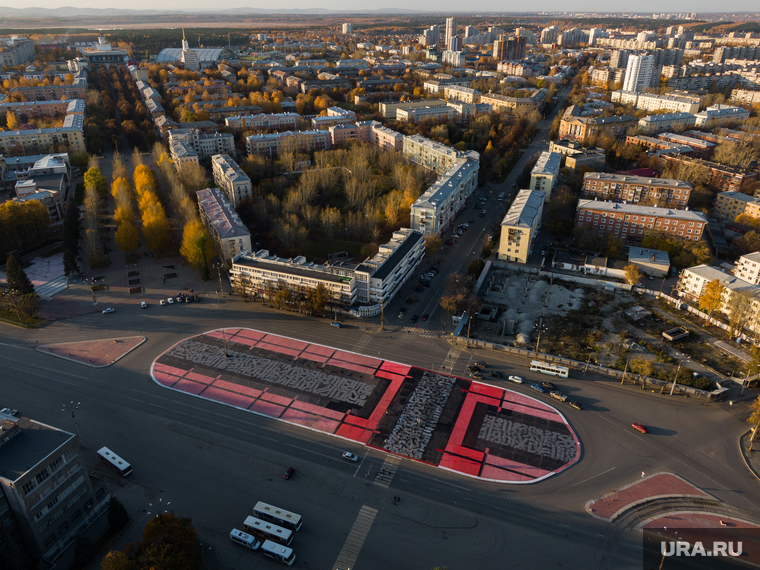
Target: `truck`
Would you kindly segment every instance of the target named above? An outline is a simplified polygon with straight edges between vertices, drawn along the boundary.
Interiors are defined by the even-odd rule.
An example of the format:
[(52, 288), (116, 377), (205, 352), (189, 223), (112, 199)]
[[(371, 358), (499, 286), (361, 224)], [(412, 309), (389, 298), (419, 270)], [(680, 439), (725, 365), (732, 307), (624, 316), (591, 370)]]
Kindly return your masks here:
[(677, 328), (670, 329), (663, 332), (662, 335), (666, 340), (673, 342), (689, 337), (689, 332), (686, 328), (682, 327), (675, 327)]

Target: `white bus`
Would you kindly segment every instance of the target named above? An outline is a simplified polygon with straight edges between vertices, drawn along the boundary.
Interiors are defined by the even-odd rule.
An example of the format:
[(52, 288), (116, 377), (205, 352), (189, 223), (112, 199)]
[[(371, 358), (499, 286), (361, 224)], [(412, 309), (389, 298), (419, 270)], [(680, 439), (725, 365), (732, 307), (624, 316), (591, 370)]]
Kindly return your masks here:
[(499, 201), (503, 201), (505, 196), (505, 192), (503, 192), (499, 194), (497, 200)]
[(131, 465), (125, 461), (106, 447), (102, 447), (97, 453), (111, 468), (125, 477), (131, 473), (132, 471)]
[(530, 371), (566, 378), (568, 377), (569, 372), (569, 368), (544, 362), (534, 360), (531, 363)]
[(254, 535), (264, 540), (274, 541), (280, 544), (287, 546), (292, 542), (292, 531), (278, 526), (272, 523), (256, 518), (252, 516), (248, 516), (245, 521), (244, 525), (246, 532)]
[(261, 551), (265, 554), (264, 555), (289, 566), (293, 564), (295, 560), (295, 555), (292, 549), (275, 543), (266, 539), (261, 547)]
[(277, 525), (297, 532), (302, 526), (302, 517), (299, 515), (260, 501), (253, 508), (254, 516), (260, 519), (271, 522)]

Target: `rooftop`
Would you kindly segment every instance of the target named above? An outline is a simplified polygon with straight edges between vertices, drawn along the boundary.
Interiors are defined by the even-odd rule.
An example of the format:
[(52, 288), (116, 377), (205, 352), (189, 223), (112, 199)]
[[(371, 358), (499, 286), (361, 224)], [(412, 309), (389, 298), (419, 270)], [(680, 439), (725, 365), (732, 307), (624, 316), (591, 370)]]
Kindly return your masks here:
[(301, 268), (296, 262), (286, 263), (278, 263), (259, 257), (260, 252), (254, 256), (248, 255), (237, 255), (233, 264), (251, 267), (255, 267), (277, 273), (282, 273), (308, 279), (313, 279), (335, 283), (340, 283), (345, 284), (351, 280), (344, 277), (321, 271), (315, 271), (311, 265), (307, 268)]
[(692, 185), (686, 182), (674, 179), (654, 178), (635, 176), (624, 174), (616, 174), (589, 172), (584, 175), (584, 180), (594, 180), (604, 182), (641, 185), (666, 186), (671, 188), (692, 189)]
[(717, 196), (728, 198), (747, 203), (752, 203), (760, 201), (760, 197), (755, 196), (733, 191), (729, 191), (725, 192), (720, 192)]
[(428, 189), (414, 204), (415, 207), (427, 207), (437, 209), (439, 205), (445, 201), (452, 193), (468, 176), (472, 171), (478, 168), (478, 162), (468, 159), (457, 163), (448, 170), (432, 185)]
[(639, 122), (650, 123), (666, 122), (668, 121), (696, 119), (695, 115), (691, 113), (681, 112), (677, 113), (660, 114), (652, 115), (648, 115), (639, 120)]
[(220, 239), (223, 239), (250, 235), (250, 233), (228, 201), (223, 191), (217, 188), (208, 188), (203, 190), (197, 191), (199, 206), (203, 214), (209, 225), (212, 225)]
[(559, 170), (562, 156), (560, 153), (543, 151), (536, 163), (531, 173), (533, 175), (556, 175)]
[[(26, 418), (20, 418), (15, 424), (21, 432), (0, 447), (0, 477), (13, 481), (17, 480), (66, 443), (76, 436), (72, 434)], [(5, 421), (0, 423), (4, 432), (11, 431), (13, 422)]]
[(623, 204), (596, 200), (580, 200), (577, 207), (578, 210), (586, 208), (591, 210), (598, 211), (621, 212), (627, 214), (632, 214), (654, 216), (663, 218), (680, 219), (690, 221), (695, 221), (705, 223), (707, 222), (705, 215), (699, 212), (684, 210), (627, 204)]
[(513, 203), (501, 223), (502, 226), (516, 226), (528, 228), (532, 228), (536, 217), (541, 211), (544, 201), (546, 192), (541, 191), (524, 189), (519, 191)]
[(373, 278), (382, 280), (391, 274), (408, 253), (423, 237), (422, 233), (409, 229), (402, 229), (394, 233), (392, 240), (381, 247), (379, 253), (369, 260), (366, 261), (361, 267), (368, 266), (375, 271), (372, 275)]
[(747, 291), (751, 292), (755, 296), (760, 295), (760, 288), (749, 283), (730, 274), (724, 272), (712, 266), (706, 265), (700, 265), (684, 269), (708, 281), (718, 280), (722, 286), (734, 292)]

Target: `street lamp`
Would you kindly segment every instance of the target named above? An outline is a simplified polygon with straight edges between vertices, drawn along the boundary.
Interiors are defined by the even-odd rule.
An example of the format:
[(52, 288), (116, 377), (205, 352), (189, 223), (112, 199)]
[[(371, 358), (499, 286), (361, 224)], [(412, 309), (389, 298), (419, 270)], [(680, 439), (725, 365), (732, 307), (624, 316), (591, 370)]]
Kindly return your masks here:
[(76, 411), (82, 402), (77, 402), (75, 405), (73, 401), (68, 405), (64, 404), (62, 411), (64, 412), (68, 410), (70, 412), (76, 428), (78, 440), (81, 448), (83, 448), (80, 431), (75, 415), (75, 409)]
[[(167, 507), (172, 503), (168, 502), (164, 505), (163, 503), (163, 499), (159, 497), (158, 505), (155, 506), (151, 503), (148, 505), (155, 510), (155, 516), (157, 517), (161, 515), (161, 514), (165, 514), (169, 512), (165, 507)], [(153, 513), (149, 510), (146, 514), (150, 515)]]
[(537, 327), (538, 337), (537, 339), (535, 355), (536, 359), (538, 358), (539, 348), (540, 343), (541, 333), (547, 331), (545, 330), (549, 330), (547, 328), (543, 326), (543, 316), (541, 316), (540, 319), (539, 323)]

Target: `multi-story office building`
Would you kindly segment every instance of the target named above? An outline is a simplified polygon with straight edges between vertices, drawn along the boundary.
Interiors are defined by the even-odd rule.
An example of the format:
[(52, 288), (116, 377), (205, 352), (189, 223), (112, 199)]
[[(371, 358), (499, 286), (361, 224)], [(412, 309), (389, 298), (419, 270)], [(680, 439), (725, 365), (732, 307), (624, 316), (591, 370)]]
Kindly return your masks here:
[(218, 188), (208, 188), (197, 192), (198, 201), (201, 218), (215, 242), (217, 251), (224, 262), (228, 263), (237, 255), (244, 251), (250, 251), (251, 247), (250, 233), (228, 201), (223, 191)]
[(544, 203), (546, 198), (545, 193), (541, 191), (524, 189), (519, 191), (516, 197), (501, 224), (500, 240), (498, 254), (498, 260), (526, 263), (532, 250), (533, 244), (540, 228)]
[(585, 227), (601, 236), (614, 235), (630, 245), (640, 243), (644, 236), (654, 233), (663, 233), (682, 240), (700, 241), (707, 227), (707, 220), (703, 213), (693, 211), (625, 204), (595, 200), (580, 200), (577, 207), (576, 227)]
[(13, 419), (0, 419), (3, 436), (0, 442), (0, 485), (28, 544), (39, 557), (49, 561), (61, 553), (94, 518), (106, 508), (108, 499), (103, 486), (93, 486), (88, 473), (89, 469), (82, 456), (80, 446), (75, 435), (27, 418)]
[(594, 173), (585, 173), (582, 192), (583, 197), (601, 200), (622, 201), (626, 203), (637, 204), (641, 203), (655, 206), (677, 208), (686, 208), (693, 187), (687, 182), (672, 179), (650, 178), (620, 174)]
[(624, 91), (616, 91), (611, 94), (611, 102), (618, 102), (624, 105), (631, 105), (641, 110), (652, 111), (668, 111), (674, 113), (678, 112), (694, 114), (698, 112), (700, 103), (700, 97), (687, 96), (646, 94), (642, 94)]
[(291, 150), (301, 152), (307, 152), (321, 150), (328, 150), (331, 146), (331, 136), (329, 130), (318, 130), (314, 131), (301, 131), (253, 135), (246, 138), (246, 144), (249, 154), (263, 155), (269, 158), (276, 158), (284, 150)]
[(228, 154), (219, 154), (211, 157), (213, 179), (219, 187), (225, 192), (228, 200), (236, 209), (243, 198), (250, 197), (252, 192), (252, 184), (250, 179), (234, 160)]
[(710, 128), (736, 121), (742, 121), (748, 119), (750, 112), (741, 107), (737, 107), (726, 105), (717, 104), (707, 108), (701, 112), (696, 114), (696, 126), (700, 128)]
[(715, 213), (719, 218), (726, 220), (733, 220), (738, 216), (745, 213), (753, 218), (757, 218), (755, 214), (760, 208), (760, 197), (750, 195), (735, 191), (719, 192), (716, 198)]
[(737, 262), (733, 272), (735, 276), (751, 284), (756, 286), (760, 285), (760, 252), (753, 252), (741, 256)]
[[(411, 222), (412, 228), (426, 235), (440, 235), (447, 229), (451, 228), (456, 217), (465, 205), (466, 198), (477, 188), (479, 161), (474, 159), (455, 157), (449, 168), (443, 172), (441, 177), (414, 202), (411, 208)], [(449, 160), (445, 159), (439, 164), (448, 164)], [(409, 137), (405, 137), (405, 155), (407, 147), (406, 142)]]
[(669, 114), (648, 115), (639, 120), (638, 124), (639, 132), (646, 135), (654, 134), (662, 132), (688, 128), (695, 125), (696, 121), (696, 115), (689, 113), (667, 113)]
[(562, 155), (558, 153), (543, 151), (539, 157), (531, 173), (530, 184), (530, 190), (538, 190), (543, 192), (546, 202), (550, 199), (552, 191), (558, 180)]
[(405, 122), (409, 121), (414, 122), (418, 122), (431, 119), (446, 120), (458, 118), (460, 114), (459, 111), (449, 104), (445, 106), (419, 107), (408, 109), (398, 109), (396, 112), (396, 118), (398, 121)]
[(630, 55), (628, 59), (623, 87), (623, 91), (641, 93), (647, 88), (651, 86), (655, 59), (653, 55)]

